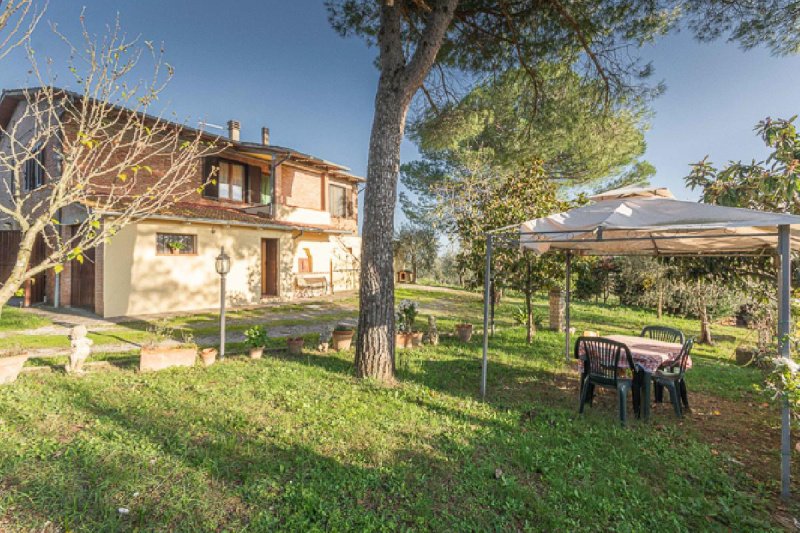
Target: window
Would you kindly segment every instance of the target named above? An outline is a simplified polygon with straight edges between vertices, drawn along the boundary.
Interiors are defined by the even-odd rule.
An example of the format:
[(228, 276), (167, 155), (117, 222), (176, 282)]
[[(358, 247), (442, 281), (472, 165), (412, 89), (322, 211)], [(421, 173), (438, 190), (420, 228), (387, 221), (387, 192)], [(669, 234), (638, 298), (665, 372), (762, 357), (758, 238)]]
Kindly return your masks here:
[(44, 184), (45, 156), (45, 149), (40, 145), (34, 148), (35, 156), (25, 161), (23, 168), (22, 185), (23, 191), (31, 191), (40, 187)]
[(196, 255), (196, 235), (186, 234), (162, 233), (157, 233), (156, 248), (158, 255)]
[(226, 199), (239, 202), (244, 201), (244, 195), (246, 168), (245, 165), (227, 161), (220, 161), (219, 166), (219, 173), (217, 178), (218, 184), (218, 197), (221, 199)]
[(350, 216), (350, 207), (348, 199), (348, 189), (344, 187), (332, 184), (329, 187), (329, 211), (333, 217), (346, 217)]

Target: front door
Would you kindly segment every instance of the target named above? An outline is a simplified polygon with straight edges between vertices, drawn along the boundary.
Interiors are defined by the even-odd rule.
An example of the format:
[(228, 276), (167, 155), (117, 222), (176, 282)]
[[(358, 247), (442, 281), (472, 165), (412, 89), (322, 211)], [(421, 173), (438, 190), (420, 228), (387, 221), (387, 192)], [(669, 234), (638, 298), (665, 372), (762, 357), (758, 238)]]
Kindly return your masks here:
[(95, 248), (83, 251), (83, 261), (72, 260), (70, 263), (71, 275), (71, 306), (85, 308), (94, 311), (95, 305)]
[(262, 296), (278, 296), (278, 269), (279, 243), (279, 239), (262, 239), (262, 266), (261, 270), (262, 284)]

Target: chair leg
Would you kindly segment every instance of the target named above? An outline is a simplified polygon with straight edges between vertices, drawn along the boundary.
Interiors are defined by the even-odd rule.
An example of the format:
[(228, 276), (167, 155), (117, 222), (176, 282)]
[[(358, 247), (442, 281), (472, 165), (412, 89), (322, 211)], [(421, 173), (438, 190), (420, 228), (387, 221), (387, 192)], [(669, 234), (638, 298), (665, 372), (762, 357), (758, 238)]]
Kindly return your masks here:
[(583, 414), (587, 395), (591, 384), (587, 379), (582, 388), (580, 396), (579, 414)]
[(688, 394), (687, 388), (686, 384), (685, 379), (681, 379), (679, 383), (680, 391), (680, 395), (684, 408), (688, 410), (689, 409)]
[(655, 383), (654, 392), (654, 399), (655, 403), (662, 403), (663, 399), (663, 389), (664, 389), (663, 385), (659, 384), (660, 383)]
[(636, 372), (632, 384), (632, 395), (634, 415), (637, 419), (641, 417), (642, 413), (641, 412), (643, 391), (642, 390), (644, 377), (642, 372)]
[(617, 388), (619, 400), (619, 414), (622, 426), (626, 426), (627, 422), (627, 398), (628, 384), (618, 385)]
[(679, 394), (677, 389), (677, 385), (674, 381), (665, 386), (668, 388), (671, 400), (677, 417), (682, 417), (680, 402)]

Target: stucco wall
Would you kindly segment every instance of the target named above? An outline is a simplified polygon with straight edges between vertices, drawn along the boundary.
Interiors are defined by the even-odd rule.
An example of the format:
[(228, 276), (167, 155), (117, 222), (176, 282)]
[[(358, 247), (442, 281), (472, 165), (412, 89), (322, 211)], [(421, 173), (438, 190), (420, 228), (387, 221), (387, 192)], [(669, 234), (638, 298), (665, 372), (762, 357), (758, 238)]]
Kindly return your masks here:
[[(337, 272), (334, 277), (336, 291), (352, 290), (357, 287), (338, 273), (348, 265), (352, 265), (360, 253), (360, 238), (257, 229), (154, 221), (147, 221), (125, 227), (104, 247), (103, 308), (106, 317), (192, 311), (217, 308), (219, 304), (219, 277), (215, 271), (214, 260), (223, 244), (231, 259), (231, 271), (227, 278), (228, 303), (232, 305), (252, 304), (261, 301), (261, 238), (280, 238), (278, 271), (280, 298), (291, 299), (296, 296), (295, 278), (298, 270), (298, 259), (306, 256), (306, 247), (312, 252), (314, 270), (329, 273), (332, 260)], [(156, 236), (158, 232), (196, 234), (197, 255), (156, 255)], [(352, 255), (347, 251), (348, 247), (353, 249)]]

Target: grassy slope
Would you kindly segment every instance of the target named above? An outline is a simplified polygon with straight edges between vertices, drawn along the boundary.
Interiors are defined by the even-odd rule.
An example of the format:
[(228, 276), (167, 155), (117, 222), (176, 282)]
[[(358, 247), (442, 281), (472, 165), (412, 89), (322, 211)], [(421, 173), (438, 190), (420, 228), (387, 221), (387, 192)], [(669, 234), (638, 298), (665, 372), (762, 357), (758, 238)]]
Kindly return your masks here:
[[(488, 403), (476, 401), (481, 343), (476, 337), (468, 346), (446, 338), (441, 347), (399, 352), (399, 386), (387, 389), (353, 379), (351, 354), (268, 357), (258, 362), (234, 358), (216, 366), (140, 375), (127, 368), (75, 378), (57, 374), (25, 375), (13, 386), (0, 388), (0, 531), (43, 526), (48, 519), (68, 529), (91, 531), (136, 528), (174, 530), (233, 529), (269, 530), (429, 528), (439, 530), (539, 529), (598, 530), (764, 529), (769, 527), (773, 471), (755, 473), (740, 464), (693, 419), (678, 423), (667, 410), (658, 410), (651, 425), (635, 423), (627, 430), (617, 426), (611, 396), (604, 396), (584, 418), (577, 417), (572, 370), (563, 364), (562, 335), (541, 331), (532, 347), (525, 346), (522, 330), (510, 327), (510, 312), (518, 302), (509, 301), (498, 309), (499, 332), (492, 342)], [(706, 397), (753, 402), (752, 386), (759, 378), (758, 372), (730, 365), (731, 338), (715, 347), (699, 350), (690, 377), (690, 400), (702, 403)], [(467, 319), (479, 323), (480, 301), (478, 295), (401, 289), (397, 298), (417, 298), (425, 311), (439, 314), (439, 331), (449, 331), (455, 322)], [(649, 313), (579, 304), (575, 308), (578, 329), (631, 333), (654, 319)], [(666, 320), (692, 334), (698, 329), (692, 321)], [(743, 428), (765, 429), (759, 420), (732, 420)], [(717, 333), (735, 338), (739, 330), (719, 327)], [(775, 418), (775, 412), (767, 409), (752, 417)], [(118, 507), (130, 508), (129, 515), (119, 515)], [(765, 469), (777, 468), (770, 458)]]

